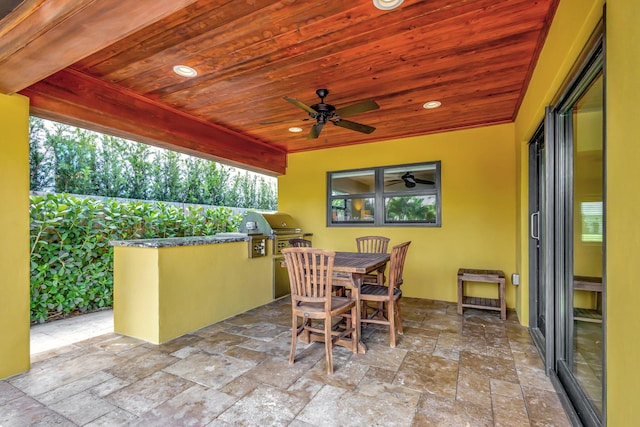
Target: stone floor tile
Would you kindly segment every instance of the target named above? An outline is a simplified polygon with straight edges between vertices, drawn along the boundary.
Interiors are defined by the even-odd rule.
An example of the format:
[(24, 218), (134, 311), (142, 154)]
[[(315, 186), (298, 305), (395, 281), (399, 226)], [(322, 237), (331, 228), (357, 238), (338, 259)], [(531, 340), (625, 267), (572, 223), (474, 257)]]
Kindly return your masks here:
[(495, 379), (490, 379), (491, 391), (492, 395), (496, 394), (508, 397), (517, 398), (522, 398), (523, 395), (521, 386), (517, 383), (513, 383)]
[(225, 331), (229, 333), (246, 337), (265, 341), (269, 341), (275, 338), (284, 332), (291, 331), (291, 326), (287, 327), (271, 323), (267, 323), (262, 321), (250, 326), (232, 326)]
[[(238, 346), (266, 353), (277, 357), (288, 358), (290, 353), (291, 338), (291, 332), (288, 331), (281, 334), (275, 338), (269, 341), (260, 340), (248, 338)], [(303, 351), (310, 346), (314, 346), (314, 344), (305, 344), (299, 341), (297, 342), (296, 351), (298, 355)]]
[(429, 329), (441, 331), (441, 332), (445, 331), (453, 333), (459, 333), (462, 329), (462, 320), (460, 316), (454, 315), (428, 314), (422, 323), (421, 328), (425, 329)]
[(527, 367), (517, 368), (518, 379), (522, 387), (528, 387), (551, 391), (554, 391), (555, 389), (551, 381), (544, 373), (544, 369), (532, 368)]
[(531, 426), (543, 426), (566, 427), (571, 426), (557, 394), (555, 391), (551, 391), (528, 387), (523, 387), (524, 397), (528, 412)]
[(492, 402), (494, 422), (494, 427), (529, 427), (530, 425), (528, 416), (524, 400), (522, 396), (518, 397), (511, 397), (498, 394), (494, 394), (492, 397)]
[(387, 345), (376, 343), (369, 343), (367, 352), (363, 354), (352, 355), (354, 361), (360, 363), (381, 368), (397, 371), (402, 363), (408, 350), (400, 347), (392, 348)]
[(493, 427), (493, 420), (491, 408), (477, 406), (473, 404), (440, 397), (428, 394), (424, 394), (418, 406), (412, 427), (429, 427), (433, 426), (444, 427), (460, 427), (464, 426), (483, 427)]
[(116, 408), (116, 409), (84, 425), (84, 427), (109, 427), (130, 425), (138, 420), (137, 416), (120, 408)]
[(513, 360), (490, 356), (476, 354), (471, 352), (463, 351), (460, 354), (460, 369), (468, 371), (471, 374), (488, 376), (487, 377), (504, 381), (517, 383), (519, 379)]
[(0, 381), (0, 406), (5, 404), (10, 401), (21, 397), (26, 394), (8, 382), (4, 381)]
[(325, 384), (347, 389), (354, 389), (366, 374), (368, 370), (368, 366), (357, 361), (352, 353), (346, 348), (339, 347), (334, 349), (333, 357), (334, 373), (331, 375), (327, 374), (326, 362), (323, 356), (310, 370), (304, 374), (305, 377)]
[(307, 378), (303, 377), (299, 379), (286, 390), (293, 393), (294, 393), (298, 396), (310, 401), (326, 384)]
[(490, 378), (483, 375), (479, 375), (460, 368), (458, 378), (456, 396), (456, 400), (463, 402), (468, 402), (478, 406), (491, 407), (492, 400), (491, 397), (491, 391)]
[(207, 424), (236, 402), (237, 398), (213, 389), (208, 389), (199, 385), (194, 385), (181, 393), (159, 405), (141, 416), (137, 422), (132, 425), (143, 426), (163, 425), (168, 426), (199, 426)]
[(45, 423), (51, 425), (74, 425), (71, 421), (29, 396), (22, 396), (0, 406), (0, 426), (5, 427), (19, 427), (35, 425), (38, 422)]
[(137, 356), (132, 358), (128, 359), (126, 364), (118, 364), (108, 369), (107, 372), (116, 377), (133, 382), (148, 376), (181, 360), (163, 352), (147, 350)]
[(444, 398), (455, 399), (457, 385), (458, 371), (458, 363), (450, 360), (435, 356), (417, 352), (408, 352), (403, 363), (397, 373), (393, 383), (397, 385), (401, 385), (426, 393), (434, 394)]
[(104, 352), (91, 353), (84, 354), (80, 357), (76, 357), (55, 365), (55, 369), (47, 369), (47, 375), (39, 375), (39, 371), (31, 371), (20, 375), (10, 380), (11, 384), (32, 396), (37, 396), (85, 377), (93, 374), (103, 369), (111, 367), (120, 363), (123, 359), (115, 355)]
[(270, 357), (248, 371), (243, 375), (257, 383), (267, 384), (280, 389), (287, 389), (308, 371), (318, 361), (313, 359), (305, 359), (296, 361), (294, 364), (289, 364), (287, 360), (282, 358)]
[[(206, 425), (216, 427), (271, 424), (304, 427), (323, 425), (357, 425), (474, 426), (492, 425), (525, 426), (570, 425), (559, 400), (545, 375), (541, 361), (527, 328), (518, 324), (514, 313), (509, 312), (507, 321), (501, 321), (496, 313), (483, 310), (465, 310), (464, 316), (458, 316), (456, 303), (403, 298), (404, 332), (395, 349), (390, 348), (387, 328), (381, 325), (365, 325), (362, 338), (370, 350), (365, 354), (354, 354), (342, 347), (333, 348), (335, 374), (327, 376), (323, 344), (296, 344), (296, 363), (289, 365), (291, 310), (287, 297), (159, 345), (155, 345), (109, 332), (34, 355), (30, 371), (0, 382), (0, 426), (45, 425), (76, 426), (95, 416), (86, 426), (148, 425)], [(577, 366), (584, 371), (582, 379), (588, 387), (602, 377), (602, 371), (593, 368), (602, 362), (585, 351), (577, 354)], [(95, 329), (73, 318), (74, 340)], [(49, 330), (57, 333), (63, 330), (64, 319)], [(86, 407), (90, 409), (81, 414), (75, 410)]]
[(212, 354), (222, 354), (233, 346), (240, 345), (248, 339), (239, 335), (231, 334), (224, 332), (219, 332), (196, 343), (194, 346), (206, 352)]
[(157, 372), (119, 390), (112, 393), (105, 397), (109, 402), (127, 411), (139, 416), (145, 413), (192, 386), (193, 383), (177, 376), (162, 372)]
[(48, 405), (49, 407), (79, 425), (83, 425), (117, 409), (114, 405), (109, 402), (86, 391), (85, 391)]
[(131, 384), (131, 381), (126, 380), (116, 377), (112, 377), (108, 380), (103, 382), (89, 389), (90, 392), (99, 397), (104, 397)]
[(179, 350), (185, 347), (194, 346), (198, 342), (202, 340), (203, 338), (193, 334), (186, 334), (159, 345), (149, 344), (144, 344), (153, 349), (170, 354)]
[(373, 397), (328, 385), (322, 388), (311, 401), (304, 408), (295, 419), (313, 425), (350, 427), (371, 426), (392, 426), (396, 427), (411, 426), (415, 410), (416, 409), (403, 404)]
[(267, 386), (259, 386), (244, 397), (239, 400), (217, 418), (231, 425), (254, 426), (258, 427), (269, 426), (287, 426), (303, 408), (307, 402), (304, 398), (298, 396), (294, 393)]
[(165, 368), (164, 371), (196, 383), (217, 389), (221, 387), (253, 368), (257, 364), (251, 362), (217, 354), (209, 354), (200, 352), (181, 360), (176, 363)]
[(104, 371), (100, 371), (96, 373), (79, 379), (75, 381), (56, 388), (45, 393), (35, 396), (39, 401), (46, 405), (50, 405), (61, 400), (66, 399), (81, 392), (85, 391), (110, 380), (114, 377)]
[(183, 359), (193, 354), (199, 353), (201, 350), (195, 347), (188, 346), (181, 348), (169, 354), (172, 356), (181, 359)]
[(421, 395), (420, 391), (392, 383), (392, 381), (382, 381), (371, 377), (365, 376), (355, 389), (357, 393), (373, 398), (387, 401), (394, 404), (404, 405), (414, 410), (417, 406)]

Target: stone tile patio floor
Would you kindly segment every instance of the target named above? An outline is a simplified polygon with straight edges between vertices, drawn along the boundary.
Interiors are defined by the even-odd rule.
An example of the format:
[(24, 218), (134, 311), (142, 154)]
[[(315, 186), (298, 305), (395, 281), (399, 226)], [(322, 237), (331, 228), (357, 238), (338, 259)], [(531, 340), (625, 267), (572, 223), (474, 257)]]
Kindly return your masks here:
[(288, 365), (290, 338), (290, 308), (288, 299), (284, 298), (157, 346), (111, 332), (32, 355), (32, 369), (28, 372), (0, 381), (0, 426), (116, 426), (123, 425), (160, 426), (491, 426), (570, 426), (569, 422), (526, 329), (518, 324), (512, 311), (506, 321), (501, 321), (497, 312), (466, 310), (464, 316), (457, 315), (455, 304), (437, 301), (402, 298), (405, 332), (395, 349), (388, 348), (388, 334), (384, 328), (369, 324), (362, 332), (369, 349), (367, 353), (354, 355), (342, 347), (334, 349), (334, 376), (326, 375), (323, 344), (298, 345), (296, 364)]

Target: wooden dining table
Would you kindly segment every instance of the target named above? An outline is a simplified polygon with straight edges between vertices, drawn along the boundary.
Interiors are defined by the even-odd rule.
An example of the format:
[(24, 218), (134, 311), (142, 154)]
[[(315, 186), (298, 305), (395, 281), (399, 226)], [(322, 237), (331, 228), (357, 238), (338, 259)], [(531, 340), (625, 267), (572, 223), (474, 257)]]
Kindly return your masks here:
[[(390, 259), (390, 254), (386, 253), (335, 252), (334, 264), (333, 269), (334, 277), (332, 282), (334, 286), (344, 286), (350, 289), (352, 297), (357, 301), (356, 308), (356, 319), (354, 319), (355, 326), (359, 338), (358, 347), (358, 353), (365, 353), (367, 348), (361, 337), (361, 309), (360, 288), (362, 283), (362, 279), (365, 274), (376, 272), (378, 276), (378, 282), (382, 284), (384, 277), (384, 268)], [(311, 337), (300, 335), (301, 341), (308, 343)], [(340, 345), (349, 346), (349, 343), (338, 340), (335, 344)]]

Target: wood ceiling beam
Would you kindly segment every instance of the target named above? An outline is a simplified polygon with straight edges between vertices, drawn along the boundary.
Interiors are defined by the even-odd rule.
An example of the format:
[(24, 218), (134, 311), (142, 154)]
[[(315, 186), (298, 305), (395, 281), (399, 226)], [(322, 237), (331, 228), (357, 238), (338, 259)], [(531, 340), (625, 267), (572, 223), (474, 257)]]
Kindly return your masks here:
[(39, 116), (138, 141), (210, 159), (222, 163), (240, 167), (273, 176), (286, 173), (286, 152), (281, 149), (217, 125), (203, 121), (140, 96), (109, 85), (99, 80), (67, 68), (21, 91), (21, 94), (30, 98), (32, 113)]
[(183, 0), (161, 1), (154, 0), (116, 1), (81, 0), (27, 0), (0, 21), (0, 92), (6, 94), (15, 93), (143, 28), (148, 25), (177, 11), (195, 2), (197, 0)]

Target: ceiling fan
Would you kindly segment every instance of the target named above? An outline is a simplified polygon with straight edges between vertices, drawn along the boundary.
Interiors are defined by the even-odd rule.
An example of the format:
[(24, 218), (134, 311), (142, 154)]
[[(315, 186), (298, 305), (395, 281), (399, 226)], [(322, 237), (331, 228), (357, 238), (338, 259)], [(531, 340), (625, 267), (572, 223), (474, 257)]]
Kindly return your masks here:
[(308, 113), (311, 118), (316, 120), (309, 133), (306, 139), (313, 139), (318, 138), (324, 125), (329, 122), (337, 126), (363, 133), (370, 134), (376, 129), (374, 127), (343, 119), (345, 117), (377, 109), (380, 107), (376, 102), (372, 100), (360, 102), (343, 108), (336, 109), (333, 105), (324, 103), (324, 99), (329, 93), (329, 89), (317, 89), (316, 94), (320, 98), (320, 102), (309, 106), (296, 99), (285, 96), (283, 99), (304, 110)]
[(387, 184), (394, 184), (398, 183), (403, 182), (407, 188), (414, 188), (417, 184), (434, 185), (435, 183), (434, 181), (417, 178), (410, 172), (405, 172), (399, 179), (387, 181)]

